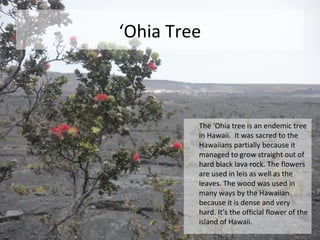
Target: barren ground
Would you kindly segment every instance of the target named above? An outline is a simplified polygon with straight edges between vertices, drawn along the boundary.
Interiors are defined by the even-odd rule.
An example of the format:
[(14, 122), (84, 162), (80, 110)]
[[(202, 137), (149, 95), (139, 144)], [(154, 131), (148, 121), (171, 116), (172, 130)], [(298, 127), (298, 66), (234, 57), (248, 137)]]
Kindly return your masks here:
[[(320, 137), (320, 95), (304, 93), (300, 94), (277, 94), (231, 93), (202, 94), (182, 93), (157, 93), (158, 98), (164, 102), (164, 107), (168, 114), (158, 124), (142, 127), (133, 133), (137, 139), (153, 142), (159, 135), (169, 135), (176, 139), (182, 137), (178, 129), (183, 126), (183, 118), (313, 118), (313, 124), (312, 140), (313, 140), (312, 158), (313, 176), (312, 214), (313, 222), (312, 235), (235, 235), (231, 236), (205, 235), (202, 239), (320, 239)], [(10, 133), (6, 141), (0, 142), (0, 163), (15, 158), (18, 162), (18, 166), (15, 170), (12, 179), (0, 183), (0, 214), (4, 214), (9, 210), (22, 210), (24, 215), (18, 220), (0, 222), (0, 240), (9, 239), (41, 239), (47, 228), (41, 223), (40, 218), (44, 213), (63, 214), (72, 198), (66, 179), (59, 175), (51, 175), (42, 170), (36, 171), (30, 169), (30, 164), (39, 163), (36, 157), (27, 153), (27, 146), (25, 141), (20, 135), (18, 128)], [(111, 196), (94, 196), (87, 211), (84, 227), (84, 239), (110, 240), (117, 239), (131, 239), (132, 235), (128, 229), (130, 219), (142, 223), (142, 228), (147, 228), (149, 219), (158, 218), (157, 214), (149, 210), (149, 200), (161, 203), (162, 197), (149, 186), (148, 166), (165, 178), (172, 178), (178, 180), (179, 184), (174, 188), (177, 200), (177, 208), (182, 212), (183, 200), (183, 169), (179, 168), (171, 159), (160, 158), (152, 162), (142, 162), (140, 171), (135, 174), (123, 176), (119, 181), (121, 188), (119, 192)], [(16, 96), (5, 96), (0, 103), (0, 131), (5, 129), (9, 126), (4, 120), (12, 120), (18, 117), (23, 107), (24, 97)], [(22, 196), (12, 191), (12, 183), (35, 187), (41, 186), (45, 188), (45, 192), (40, 194), (33, 192), (26, 196)], [(130, 201), (145, 210), (137, 214), (132, 212), (126, 204)], [(111, 151), (119, 139), (105, 144), (104, 151)], [(153, 234), (159, 231), (159, 226), (151, 227), (153, 233), (145, 239), (160, 239)]]

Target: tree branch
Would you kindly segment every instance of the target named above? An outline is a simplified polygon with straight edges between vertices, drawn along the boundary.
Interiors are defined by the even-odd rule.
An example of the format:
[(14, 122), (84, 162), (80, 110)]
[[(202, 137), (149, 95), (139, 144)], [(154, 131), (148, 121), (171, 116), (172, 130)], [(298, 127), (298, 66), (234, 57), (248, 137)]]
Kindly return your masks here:
[(59, 226), (63, 224), (67, 221), (72, 218), (78, 214), (80, 209), (84, 204), (85, 200), (87, 200), (97, 188), (96, 186), (98, 183), (100, 179), (100, 177), (97, 177), (91, 187), (87, 192), (83, 194), (76, 200), (74, 202), (71, 207), (71, 210), (69, 214), (65, 217), (59, 221), (54, 224), (49, 230), (47, 233), (47, 235), (48, 235), (56, 231)]
[(13, 83), (15, 79), (19, 72), (20, 72), (22, 63), (25, 58), (26, 54), (25, 50), (21, 50), (20, 53), (20, 57), (17, 66), (13, 72), (5, 79), (4, 80), (2, 84), (0, 84), (0, 95), (3, 95), (3, 91), (11, 84)]

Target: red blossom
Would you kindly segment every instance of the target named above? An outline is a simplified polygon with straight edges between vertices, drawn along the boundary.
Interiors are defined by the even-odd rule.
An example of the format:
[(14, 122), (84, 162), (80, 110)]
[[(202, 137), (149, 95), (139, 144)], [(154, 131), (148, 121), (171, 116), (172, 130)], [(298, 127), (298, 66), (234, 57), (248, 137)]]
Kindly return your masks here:
[(61, 139), (63, 137), (61, 129), (58, 128), (60, 127), (50, 127), (50, 132), (54, 134), (60, 138)]
[(96, 95), (93, 99), (95, 99), (93, 100), (97, 102), (104, 101), (108, 100), (109, 96), (105, 94), (100, 94)]
[(174, 150), (178, 150), (182, 149), (183, 146), (181, 142), (175, 141), (177, 142), (173, 142), (172, 144), (172, 148), (176, 149)]
[(52, 125), (49, 129), (51, 133), (52, 133), (59, 137), (58, 138), (62, 139), (63, 137), (63, 133), (66, 132), (72, 136), (73, 137), (75, 137), (79, 131), (78, 128), (77, 128), (73, 126), (69, 126), (69, 125), (65, 123), (61, 123), (58, 127), (53, 127)]
[(67, 124), (66, 123), (62, 123), (57, 127), (61, 130), (59, 131), (69, 131), (71, 127)]
[(55, 133), (59, 131), (60, 131), (59, 128), (51, 126), (50, 128), (50, 132)]
[(69, 39), (71, 44), (73, 44), (77, 43), (77, 37), (75, 36), (71, 36), (70, 39)]
[(58, 138), (62, 139), (63, 137), (63, 135), (61, 131), (55, 133), (58, 137)]
[(154, 60), (150, 61), (148, 65), (150, 69), (150, 70), (154, 71), (158, 68), (157, 67), (154, 61), (152, 61)]
[(10, 36), (8, 39), (8, 41), (15, 42), (16, 40), (16, 36)]
[(134, 153), (132, 156), (132, 160), (135, 162), (136, 162), (140, 161), (140, 157), (138, 153)]
[(45, 65), (44, 66), (45, 70), (48, 70), (50, 68), (50, 64), (47, 62), (43, 64)]

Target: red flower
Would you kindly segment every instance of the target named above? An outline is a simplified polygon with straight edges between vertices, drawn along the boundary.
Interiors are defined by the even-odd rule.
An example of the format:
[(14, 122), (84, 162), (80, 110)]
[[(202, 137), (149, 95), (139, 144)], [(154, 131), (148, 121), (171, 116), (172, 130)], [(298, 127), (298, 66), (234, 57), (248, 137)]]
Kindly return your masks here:
[(79, 131), (78, 128), (70, 126), (69, 125), (65, 123), (61, 123), (58, 127), (50, 127), (50, 132), (58, 136), (58, 138), (63, 138), (63, 133), (66, 132), (69, 134), (73, 137), (75, 137)]
[(16, 40), (16, 36), (10, 36), (8, 39), (8, 41), (15, 42)]
[(65, 123), (61, 123), (58, 127), (60, 130), (60, 131), (64, 132), (62, 131), (69, 131), (71, 127), (67, 124)]
[(55, 127), (50, 127), (50, 132), (55, 133), (61, 130), (58, 129), (60, 128)]
[(77, 37), (75, 36), (71, 36), (70, 39), (69, 39), (71, 44), (76, 44), (77, 42)]
[(54, 134), (60, 138), (61, 139), (63, 137), (62, 132), (59, 128), (60, 127), (50, 127), (50, 132)]
[(178, 150), (182, 149), (183, 146), (181, 142), (175, 141), (177, 142), (173, 142), (172, 144), (172, 148), (176, 149), (174, 150)]
[(136, 162), (140, 161), (140, 157), (138, 153), (134, 153), (132, 156), (132, 160), (135, 162)]
[(150, 69), (150, 70), (154, 71), (158, 68), (157, 67), (154, 61), (152, 61), (154, 60), (150, 61), (148, 65)]
[(109, 96), (105, 94), (100, 94), (96, 95), (93, 99), (95, 99), (93, 100), (97, 102), (104, 101), (108, 100)]
[(58, 127), (50, 127), (50, 132), (54, 134), (60, 138), (61, 140), (63, 137), (63, 132), (67, 132), (69, 134), (73, 137), (75, 137), (79, 131), (78, 128), (71, 126), (65, 123), (61, 123)]
[(45, 70), (48, 70), (50, 68), (50, 64), (47, 62), (43, 64), (45, 65), (44, 66)]

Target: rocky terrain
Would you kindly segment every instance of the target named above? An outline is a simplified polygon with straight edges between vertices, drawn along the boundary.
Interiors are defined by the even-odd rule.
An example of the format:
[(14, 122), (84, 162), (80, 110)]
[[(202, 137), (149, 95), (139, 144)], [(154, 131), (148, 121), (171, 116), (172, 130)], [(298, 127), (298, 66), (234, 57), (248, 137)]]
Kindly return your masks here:
[[(188, 118), (312, 118), (313, 122), (312, 138), (313, 142), (312, 161), (313, 173), (312, 196), (312, 235), (204, 235), (201, 239), (320, 239), (320, 108), (320, 85), (231, 85), (197, 84), (164, 81), (146, 80), (147, 89), (146, 94), (154, 94), (163, 102), (166, 113), (163, 119), (156, 124), (142, 127), (133, 131), (133, 136), (140, 140), (152, 142), (161, 135), (170, 135), (174, 139), (183, 139), (183, 119)], [(19, 129), (14, 129), (5, 140), (0, 142), (0, 164), (5, 161), (15, 159), (19, 162), (12, 178), (0, 183), (0, 240), (11, 239), (19, 240), (28, 239), (42, 239), (47, 227), (41, 223), (40, 217), (46, 214), (62, 214), (71, 203), (71, 194), (65, 177), (49, 173), (39, 167), (41, 164), (34, 155), (28, 154), (26, 141), (21, 137)], [(111, 240), (116, 239), (134, 239), (129, 224), (130, 220), (140, 224), (143, 230), (151, 229), (150, 235), (146, 235), (146, 239), (159, 239), (157, 232), (161, 227), (161, 221), (154, 226), (149, 224), (151, 219), (160, 217), (150, 207), (150, 200), (155, 204), (161, 204), (162, 196), (153, 190), (149, 184), (151, 180), (149, 172), (150, 168), (164, 178), (168, 178), (177, 180), (175, 191), (177, 202), (177, 209), (183, 212), (183, 169), (170, 159), (160, 158), (154, 161), (142, 161), (140, 170), (136, 174), (124, 175), (118, 182), (121, 187), (118, 193), (110, 196), (94, 196), (90, 201), (86, 214), (83, 235), (83, 239)], [(23, 97), (16, 94), (4, 96), (0, 100), (0, 131), (6, 130), (10, 125), (10, 121), (17, 120), (23, 109), (25, 101)], [(29, 186), (29, 194), (20, 195), (13, 191), (13, 186)], [(111, 151), (121, 138), (104, 144), (104, 151)], [(71, 81), (67, 87), (66, 92), (70, 91), (74, 86)], [(139, 211), (135, 212), (131, 209), (130, 204), (137, 206)]]

